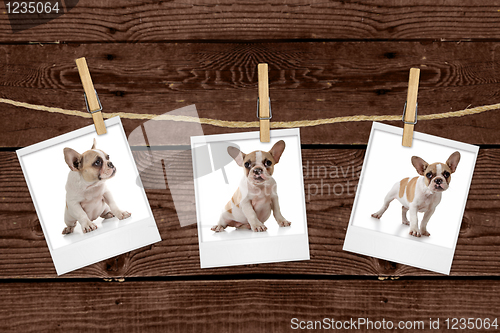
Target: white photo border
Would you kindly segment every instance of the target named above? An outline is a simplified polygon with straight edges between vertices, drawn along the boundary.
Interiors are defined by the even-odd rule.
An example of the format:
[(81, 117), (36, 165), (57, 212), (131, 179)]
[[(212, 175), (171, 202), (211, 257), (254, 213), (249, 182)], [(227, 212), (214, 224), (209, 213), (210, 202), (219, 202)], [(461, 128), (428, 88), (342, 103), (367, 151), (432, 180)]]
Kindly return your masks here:
[[(145, 192), (141, 184), (137, 185), (142, 189), (142, 193), (148, 212), (149, 216), (141, 220), (119, 228), (93, 237), (87, 240), (83, 240), (54, 249), (51, 245), (45, 225), (44, 221), (42, 220), (40, 210), (31, 185), (29, 176), (26, 171), (23, 161), (23, 157), (27, 155), (66, 141), (72, 140), (85, 135), (95, 132), (95, 125), (90, 125), (70, 132), (18, 150), (16, 152), (34, 205), (57, 273), (58, 276), (72, 271), (133, 250), (161, 241), (160, 235)], [(127, 144), (129, 159), (133, 165), (135, 175), (140, 183), (140, 178), (126, 137), (120, 117), (115, 117), (105, 120), (106, 127), (119, 126), (122, 137)], [(75, 254), (78, 254), (78, 260), (75, 260)], [(136, 237), (139, 233), (142, 237)], [(107, 246), (101, 246), (104, 242)]]
[[(252, 264), (306, 260), (310, 259), (304, 186), (301, 149), (300, 146), (300, 131), (297, 127), (292, 129), (270, 130), (271, 139), (287, 137), (296, 137), (299, 145), (297, 163), (300, 163), (300, 183), (302, 190), (300, 194), (302, 198), (303, 205), (304, 233), (294, 235), (274, 236), (270, 238), (255, 238), (249, 239), (227, 240), (212, 242), (203, 242), (200, 230), (198, 233), (200, 260), (200, 264), (201, 268), (210, 268)], [(249, 132), (191, 137), (191, 147), (197, 144), (202, 144), (223, 141), (239, 143), (237, 141), (252, 139), (259, 139), (259, 131), (254, 132)], [(199, 194), (196, 175), (194, 177), (197, 223), (198, 229), (202, 228), (199, 207)], [(193, 169), (196, 173), (196, 157), (193, 152)], [(231, 247), (231, 254), (226, 250)]]
[[(398, 236), (386, 234), (353, 225), (353, 221), (365, 173), (365, 168), (363, 167), (361, 173), (356, 194), (344, 243), (343, 250), (369, 256), (396, 262), (444, 274), (449, 275), (460, 229), (460, 223), (455, 231), (453, 247), (451, 249), (432, 244), (417, 242), (402, 238)], [(414, 132), (413, 139), (428, 142), (461, 150), (470, 152), (474, 154), (474, 166), (475, 166), (479, 149), (477, 146), (443, 138), (418, 132)], [(380, 131), (398, 135), (402, 138), (403, 128), (397, 127), (375, 122), (373, 123), (363, 165), (367, 165), (368, 158), (370, 153), (375, 131)], [(473, 167), (469, 176), (466, 194), (468, 195), (473, 174), (474, 168)], [(461, 213), (462, 219), (465, 210), (466, 202), (462, 202)], [(409, 260), (408, 252), (417, 254)], [(391, 246), (380, 246), (380, 244), (391, 244)]]

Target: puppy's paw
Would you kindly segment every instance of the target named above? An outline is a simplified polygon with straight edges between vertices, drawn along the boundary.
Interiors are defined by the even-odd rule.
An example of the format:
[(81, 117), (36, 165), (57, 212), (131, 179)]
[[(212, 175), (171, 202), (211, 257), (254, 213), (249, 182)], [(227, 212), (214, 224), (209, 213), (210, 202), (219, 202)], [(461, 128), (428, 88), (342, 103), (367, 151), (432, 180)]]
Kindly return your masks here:
[(85, 234), (86, 233), (93, 231), (97, 229), (97, 227), (94, 223), (90, 222), (91, 223), (83, 224), (82, 225), (82, 230)]
[(223, 229), (227, 228), (221, 225), (216, 225), (212, 227), (211, 230), (216, 232), (220, 232), (225, 230)]
[(288, 220), (284, 220), (279, 222), (278, 221), (278, 225), (281, 227), (287, 227), (291, 225), (291, 222), (287, 221)]
[(421, 235), (424, 236), (430, 236), (430, 233), (426, 230), (421, 230)]
[(102, 214), (101, 217), (105, 219), (109, 219), (114, 217), (114, 214), (110, 211), (105, 214)]
[(260, 222), (256, 224), (251, 226), (251, 229), (255, 232), (262, 232), (267, 230), (267, 227), (262, 223)]
[(406, 225), (410, 225), (410, 222), (407, 220), (402, 220), (402, 224)]
[(72, 227), (68, 227), (68, 226), (64, 228), (62, 232), (62, 234), (69, 234), (73, 232), (74, 230), (74, 226)]
[(383, 214), (379, 212), (375, 212), (377, 213), (373, 213), (371, 216), (377, 219), (380, 219), (381, 218)]
[(416, 229), (411, 229), (413, 230), (410, 230), (409, 234), (415, 237), (421, 237), (421, 233)]
[(126, 219), (127, 218), (131, 216), (131, 213), (130, 213), (126, 211), (123, 211), (121, 212), (117, 214), (116, 213), (116, 217), (120, 220)]

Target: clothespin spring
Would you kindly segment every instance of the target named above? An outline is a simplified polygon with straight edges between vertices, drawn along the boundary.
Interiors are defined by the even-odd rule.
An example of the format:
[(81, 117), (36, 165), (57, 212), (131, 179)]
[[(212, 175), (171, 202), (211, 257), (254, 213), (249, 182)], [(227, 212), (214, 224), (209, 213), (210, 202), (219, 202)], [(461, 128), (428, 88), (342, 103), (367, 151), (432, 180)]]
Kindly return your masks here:
[(98, 95), (95, 89), (94, 89), (97, 100), (99, 105), (99, 109), (92, 111), (89, 108), (87, 96), (85, 92), (84, 93), (84, 98), (86, 106), (87, 111), (91, 114), (102, 111), (102, 106)]
[(415, 115), (415, 121), (413, 122), (405, 121), (405, 117), (406, 113), (407, 102), (405, 102), (404, 107), (402, 119), (402, 122), (405, 124), (413, 125), (417, 124), (418, 106), (418, 102), (416, 102)]
[(260, 117), (260, 100), (258, 97), (257, 102), (257, 114), (256, 114), (258, 119), (261, 120), (271, 120), (272, 118), (271, 101), (269, 97), (269, 117)]

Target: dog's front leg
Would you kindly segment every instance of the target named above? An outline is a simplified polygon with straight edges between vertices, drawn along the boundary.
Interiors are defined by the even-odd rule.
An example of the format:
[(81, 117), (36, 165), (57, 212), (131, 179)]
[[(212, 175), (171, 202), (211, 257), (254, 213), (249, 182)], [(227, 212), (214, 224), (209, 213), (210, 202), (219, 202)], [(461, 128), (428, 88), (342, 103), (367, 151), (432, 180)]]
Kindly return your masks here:
[(211, 230), (216, 232), (220, 232), (224, 230), (228, 225), (228, 222), (232, 221), (232, 215), (227, 211), (225, 211), (221, 213), (218, 224), (212, 227)]
[(110, 191), (106, 190), (104, 194), (103, 195), (105, 201), (108, 205), (112, 214), (118, 218), (120, 220), (125, 219), (131, 216), (131, 213), (130, 213), (126, 211), (122, 211), (116, 204)]
[(245, 198), (246, 199), (243, 199), (240, 205), (242, 210), (250, 225), (252, 230), (256, 232), (266, 231), (267, 227), (260, 221), (259, 221), (255, 212), (249, 199)]
[(421, 234), (418, 229), (418, 214), (417, 216), (418, 209), (416, 205), (410, 205), (409, 209), (410, 221), (410, 230), (409, 234), (416, 237), (420, 237), (422, 235)]
[(425, 212), (421, 222), (420, 225), (420, 229), (421, 235), (426, 236), (430, 236), (430, 233), (426, 231), (426, 226), (429, 220), (433, 214), (435, 210), (436, 209), (432, 209)]
[(277, 195), (272, 195), (271, 198), (272, 204), (273, 214), (278, 224), (282, 227), (286, 227), (291, 225), (291, 222), (287, 221), (282, 215), (280, 209), (278, 197)]
[[(71, 212), (70, 215), (77, 220), (80, 224), (83, 232), (86, 233), (97, 229), (97, 227), (88, 217), (86, 213), (83, 209), (80, 202), (69, 202), (67, 203), (68, 207), (68, 212)], [(66, 228), (64, 229), (69, 232), (65, 232), (68, 233), (72, 233), (72, 228), (70, 232), (70, 230)], [(67, 222), (66, 220), (66, 215), (65, 218), (65, 222)], [(68, 223), (65, 224), (67, 224), (69, 227)]]

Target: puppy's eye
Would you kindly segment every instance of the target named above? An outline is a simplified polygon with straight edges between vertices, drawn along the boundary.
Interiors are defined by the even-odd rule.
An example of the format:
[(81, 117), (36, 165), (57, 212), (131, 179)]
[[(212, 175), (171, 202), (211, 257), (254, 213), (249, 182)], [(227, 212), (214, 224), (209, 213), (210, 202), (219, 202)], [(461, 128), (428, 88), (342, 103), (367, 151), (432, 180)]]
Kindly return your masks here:
[(94, 162), (94, 166), (100, 166), (101, 164), (101, 160), (99, 159)]
[(268, 168), (269, 167), (272, 165), (272, 162), (269, 160), (266, 160), (265, 164)]
[(250, 161), (249, 163), (248, 161), (244, 163), (245, 168), (250, 168)]
[(433, 176), (432, 172), (428, 172), (426, 175), (427, 178), (431, 179)]
[(443, 175), (446, 179), (447, 178), (450, 176), (450, 173), (446, 171), (444, 173), (443, 171)]

